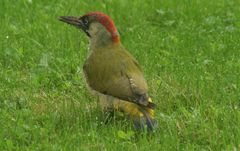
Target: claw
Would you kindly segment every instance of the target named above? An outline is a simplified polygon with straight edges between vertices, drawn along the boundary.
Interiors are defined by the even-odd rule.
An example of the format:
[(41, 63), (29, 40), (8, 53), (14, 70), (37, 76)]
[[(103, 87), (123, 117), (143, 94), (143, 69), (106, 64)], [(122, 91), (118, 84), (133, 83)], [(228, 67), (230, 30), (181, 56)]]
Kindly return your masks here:
[(114, 111), (109, 111), (111, 112), (105, 112), (104, 115), (104, 124), (108, 124), (113, 118), (114, 116)]

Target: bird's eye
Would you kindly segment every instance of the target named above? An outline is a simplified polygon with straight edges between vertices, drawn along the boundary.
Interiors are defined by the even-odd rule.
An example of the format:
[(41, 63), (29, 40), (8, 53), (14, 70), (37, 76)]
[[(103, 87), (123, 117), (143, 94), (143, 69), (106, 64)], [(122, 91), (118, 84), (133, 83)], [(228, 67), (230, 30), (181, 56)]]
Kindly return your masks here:
[(86, 26), (88, 26), (88, 24), (89, 22), (87, 17), (86, 16), (83, 20), (83, 24)]

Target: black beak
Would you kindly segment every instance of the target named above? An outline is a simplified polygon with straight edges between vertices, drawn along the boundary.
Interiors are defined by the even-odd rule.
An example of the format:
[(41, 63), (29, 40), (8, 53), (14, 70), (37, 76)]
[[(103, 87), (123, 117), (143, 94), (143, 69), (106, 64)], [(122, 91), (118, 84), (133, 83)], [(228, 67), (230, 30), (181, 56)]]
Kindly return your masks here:
[(79, 17), (69, 16), (61, 16), (60, 15), (59, 20), (68, 24), (76, 26), (76, 27), (80, 27), (81, 29), (82, 25), (82, 22), (80, 18)]
[(59, 20), (68, 24), (73, 25), (78, 28), (82, 29), (87, 35), (87, 36), (91, 37), (88, 31), (88, 28), (85, 26), (84, 25), (82, 21), (81, 17), (67, 16), (61, 16), (60, 15)]

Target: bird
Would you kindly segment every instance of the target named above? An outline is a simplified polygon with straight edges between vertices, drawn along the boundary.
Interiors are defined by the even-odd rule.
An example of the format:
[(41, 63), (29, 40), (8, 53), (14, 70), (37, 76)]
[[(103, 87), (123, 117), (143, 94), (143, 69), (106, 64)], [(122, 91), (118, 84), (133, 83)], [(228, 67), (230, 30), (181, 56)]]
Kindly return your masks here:
[(83, 72), (85, 76), (87, 85), (101, 96), (100, 103), (104, 111), (121, 111), (132, 119), (134, 126), (137, 130), (145, 130), (152, 131), (156, 129), (157, 123), (155, 116), (155, 112), (156, 105), (149, 96), (147, 83), (144, 77), (143, 70), (137, 60), (126, 50), (121, 41), (119, 33), (112, 19), (105, 13), (98, 11), (93, 11), (80, 16), (60, 16), (59, 20), (70, 25), (74, 26), (84, 32), (87, 36), (89, 40), (89, 54), (83, 65)]

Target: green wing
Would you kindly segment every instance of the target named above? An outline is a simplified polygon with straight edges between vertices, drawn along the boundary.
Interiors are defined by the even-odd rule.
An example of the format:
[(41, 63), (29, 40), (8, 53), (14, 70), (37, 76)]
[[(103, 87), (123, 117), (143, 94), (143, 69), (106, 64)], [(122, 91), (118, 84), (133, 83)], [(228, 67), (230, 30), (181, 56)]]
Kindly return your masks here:
[(147, 88), (147, 84), (144, 78), (143, 73), (137, 61), (123, 48), (119, 46), (119, 49), (110, 50), (112, 49), (110, 47), (109, 50), (102, 50), (92, 53), (86, 62), (84, 66), (84, 71), (87, 78), (87, 81), (91, 88), (101, 93), (119, 98), (125, 100), (146, 105), (148, 100)]

